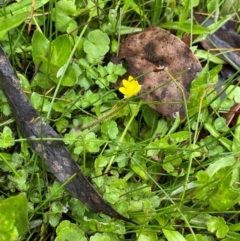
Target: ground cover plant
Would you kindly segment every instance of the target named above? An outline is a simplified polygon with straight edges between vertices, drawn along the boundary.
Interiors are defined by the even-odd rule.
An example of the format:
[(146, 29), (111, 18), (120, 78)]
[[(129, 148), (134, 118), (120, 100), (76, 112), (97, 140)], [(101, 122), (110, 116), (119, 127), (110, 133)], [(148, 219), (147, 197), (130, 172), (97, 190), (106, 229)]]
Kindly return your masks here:
[[(238, 69), (240, 65), (239, 55), (238, 14), (240, 1), (213, 0), (199, 1), (152, 0), (148, 1), (64, 0), (53, 1), (43, 0), (23, 0), (18, 2), (0, 1), (1, 22), (0, 42), (10, 61), (24, 91), (37, 111), (59, 134), (69, 152), (84, 174), (102, 196), (116, 211), (137, 223), (138, 225), (113, 218), (105, 214), (95, 212), (71, 195), (66, 189), (67, 182), (61, 184), (49, 171), (44, 162), (29, 145), (17, 127), (4, 92), (0, 91), (1, 111), (0, 152), (0, 240), (66, 240), (70, 241), (83, 240), (132, 240), (147, 241), (164, 240), (173, 241), (177, 240), (200, 241), (223, 240), (227, 241), (240, 239), (239, 206), (239, 167), (240, 135)], [(135, 61), (124, 51), (124, 58), (117, 58), (123, 42), (129, 34), (142, 31), (149, 27), (159, 27), (167, 30), (187, 44), (200, 62), (196, 77), (189, 85), (189, 93), (180, 85), (178, 86), (184, 97), (182, 105), (186, 111), (184, 115), (177, 113), (175, 107), (180, 103), (172, 103), (173, 110), (164, 111), (160, 114), (150, 107), (162, 105), (160, 95), (150, 99), (143, 95), (140, 89), (147, 89), (140, 80), (151, 74), (143, 71), (142, 76), (135, 75), (131, 68), (132, 63), (137, 64), (138, 56), (133, 56)], [(171, 76), (171, 68), (165, 68), (163, 60), (150, 60), (160, 65), (151, 72), (167, 74), (171, 82), (176, 82), (177, 76), (184, 76), (184, 71), (175, 76)], [(173, 45), (173, 59), (175, 51), (185, 45)], [(160, 82), (156, 88), (161, 91), (165, 86)], [(156, 87), (152, 86), (147, 94), (151, 95)], [(148, 57), (154, 55), (148, 45)]]

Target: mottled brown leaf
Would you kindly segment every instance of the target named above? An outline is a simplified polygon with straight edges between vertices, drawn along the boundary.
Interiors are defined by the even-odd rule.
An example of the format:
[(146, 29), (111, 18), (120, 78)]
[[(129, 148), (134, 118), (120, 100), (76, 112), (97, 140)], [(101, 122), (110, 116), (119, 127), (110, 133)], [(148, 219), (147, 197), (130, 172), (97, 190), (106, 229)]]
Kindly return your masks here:
[[(206, 39), (202, 40), (201, 43), (204, 48), (212, 53), (217, 54), (227, 62), (234, 68), (237, 70), (240, 68), (240, 36), (235, 30), (235, 24), (233, 21), (229, 21), (225, 24), (215, 32), (206, 37)], [(207, 27), (214, 23), (214, 20), (210, 18), (206, 20), (206, 17), (199, 14), (195, 14), (195, 17), (199, 23), (206, 27)]]
[(128, 36), (121, 46), (119, 53), (119, 59), (125, 59), (129, 65), (128, 73), (138, 78), (142, 86), (141, 92), (143, 100), (148, 101), (153, 101), (158, 102), (151, 105), (151, 107), (164, 116), (174, 117), (175, 112), (180, 112), (181, 118), (185, 117), (184, 99), (183, 94), (187, 100), (189, 95), (190, 84), (195, 77), (197, 72), (201, 71), (201, 65), (189, 48), (179, 39), (169, 32), (160, 28), (155, 27), (151, 27), (141, 32)]

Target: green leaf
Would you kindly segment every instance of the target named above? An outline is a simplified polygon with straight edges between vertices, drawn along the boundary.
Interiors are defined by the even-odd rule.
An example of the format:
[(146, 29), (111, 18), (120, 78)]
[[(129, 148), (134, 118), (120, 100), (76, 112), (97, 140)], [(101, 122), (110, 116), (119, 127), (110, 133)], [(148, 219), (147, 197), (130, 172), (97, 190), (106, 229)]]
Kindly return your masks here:
[[(67, 69), (63, 77), (62, 78), (61, 84), (62, 86), (66, 86), (70, 87), (75, 85), (77, 83), (78, 79), (78, 69), (76, 65), (77, 64), (71, 64)], [(61, 79), (60, 76), (57, 76), (55, 74), (50, 76), (52, 80), (56, 83), (59, 83), (60, 79)], [(66, 65), (63, 65), (61, 69), (60, 67), (60, 70), (65, 68)], [(58, 71), (57, 75), (58, 75), (59, 71)]]
[(86, 207), (84, 204), (77, 199), (75, 198), (71, 198), (69, 202), (69, 207), (72, 212), (72, 215), (75, 217), (81, 217), (81, 219), (84, 215), (84, 214)]
[[(7, 220), (11, 221), (11, 218), (14, 217), (14, 226), (16, 227), (19, 234), (20, 235), (22, 235), (27, 231), (28, 227), (28, 210), (27, 201), (26, 197), (22, 195), (17, 195), (19, 196), (14, 196), (6, 199), (1, 202), (0, 204), (0, 208), (1, 208), (1, 205), (9, 205), (8, 209), (6, 206), (4, 209), (5, 211), (1, 210), (3, 211), (0, 210), (0, 220), (2, 217), (2, 212), (6, 212), (8, 213), (6, 218), (4, 218), (6, 222)], [(0, 228), (0, 230), (4, 222), (0, 221), (1, 225)], [(12, 227), (9, 223), (8, 226), (9, 228)], [(13, 214), (14, 212), (14, 216)]]
[(52, 202), (51, 207), (52, 212), (48, 214), (49, 224), (50, 222), (51, 226), (56, 227), (58, 225), (62, 215), (63, 211), (63, 205), (59, 202)]
[(25, 21), (29, 14), (28, 12), (24, 13), (11, 15), (4, 17), (0, 17), (1, 26), (0, 31), (0, 40), (3, 39), (6, 33), (13, 28), (17, 27), (18, 26), (24, 21)]
[(163, 166), (162, 164), (163, 169), (167, 171), (167, 173), (168, 173), (174, 176), (179, 176), (179, 175), (177, 167), (179, 167), (181, 165), (182, 161), (182, 159), (174, 155), (169, 155), (165, 157), (163, 161)]
[(156, 233), (148, 232), (144, 232), (144, 230), (142, 230), (140, 234), (137, 236), (137, 240), (140, 241), (152, 241), (157, 240), (157, 235)]
[(12, 135), (12, 130), (7, 126), (5, 126), (2, 133), (0, 133), (0, 148), (4, 149), (12, 146), (16, 143), (14, 143), (13, 133)]
[(187, 33), (196, 34), (205, 34), (209, 33), (209, 30), (207, 28), (197, 25), (192, 25), (192, 23), (186, 23), (178, 22), (170, 21), (172, 22), (162, 23), (159, 26), (159, 27), (167, 29), (181, 30)]
[(98, 8), (104, 9), (105, 3), (106, 5), (106, 0), (98, 0), (98, 2), (97, 3), (90, 0), (87, 1), (88, 5), (87, 3), (87, 8), (89, 9), (90, 13), (91, 14), (89, 14), (91, 18), (94, 17), (99, 14), (98, 10), (100, 9)]
[(147, 156), (151, 156), (156, 155), (159, 151), (159, 149), (163, 149), (171, 147), (177, 145), (177, 144), (182, 142), (188, 139), (189, 137), (189, 132), (187, 131), (182, 131), (174, 133), (173, 133), (169, 135), (162, 138), (161, 139), (154, 142), (152, 142), (148, 145), (147, 145), (146, 149), (148, 149), (147, 154)]
[(209, 200), (210, 205), (215, 209), (219, 211), (223, 211), (227, 210), (232, 207), (239, 202), (240, 198), (240, 196), (238, 190), (229, 187), (223, 186), (222, 185), (218, 188), (216, 188), (210, 197)]
[(109, 161), (109, 158), (105, 156), (99, 155), (95, 161), (95, 164), (94, 162), (96, 170), (97, 168), (101, 168), (101, 169), (107, 165)]
[(206, 172), (209, 176), (210, 177), (211, 177), (222, 168), (227, 167), (233, 167), (237, 164), (237, 160), (232, 156), (227, 156), (223, 158), (221, 158), (213, 163), (210, 164), (206, 170)]
[(220, 64), (221, 65), (226, 63), (226, 61), (224, 61), (224, 60), (209, 52), (204, 50), (199, 49), (197, 50), (196, 51), (195, 55), (199, 60), (201, 59), (212, 62), (216, 64)]
[(141, 109), (142, 109), (142, 113), (144, 120), (148, 126), (149, 127), (153, 130), (152, 131), (153, 133), (157, 125), (158, 117), (159, 116), (158, 113), (151, 108), (150, 109), (149, 105), (143, 105)]
[(240, 116), (238, 116), (237, 122), (235, 126), (237, 127), (235, 128), (233, 137), (232, 150), (234, 152), (239, 152), (240, 150)]
[(55, 25), (58, 30), (62, 32), (64, 32), (68, 30), (69, 26), (73, 26), (70, 28), (76, 28), (77, 26), (76, 22), (75, 21), (72, 16), (73, 15), (76, 13), (76, 6), (74, 2), (72, 1), (65, 0), (61, 0), (56, 3), (56, 7), (52, 12), (53, 20), (54, 20), (56, 24)]
[(103, 138), (106, 139), (106, 137), (109, 137), (111, 139), (115, 139), (117, 137), (119, 130), (118, 132), (118, 127), (115, 121), (111, 120), (107, 120), (109, 121), (104, 122), (101, 127), (101, 130)]
[(91, 236), (90, 241), (111, 241), (110, 237), (106, 234), (103, 234), (97, 233), (93, 236)]
[[(27, 18), (32, 8), (32, 1), (30, 0), (23, 0), (25, 1), (20, 1), (16, 3), (10, 5), (6, 7), (4, 7), (4, 10), (1, 15), (0, 20), (1, 24), (0, 33), (0, 40), (3, 38), (8, 31), (18, 26), (24, 22)], [(48, 2), (50, 0), (43, 0), (39, 1), (36, 1), (36, 3), (34, 7), (35, 10), (39, 8)]]
[(210, 220), (208, 220), (206, 224), (207, 224), (207, 230), (213, 233), (217, 232), (216, 233), (216, 237), (219, 238), (224, 238), (228, 232), (229, 230), (228, 226), (226, 224), (225, 220), (221, 217), (211, 217)]
[(114, 204), (118, 202), (120, 198), (120, 190), (112, 187), (105, 186), (106, 191), (105, 192), (103, 196), (106, 201), (112, 204)]
[(64, 118), (62, 118), (56, 122), (56, 124), (57, 132), (62, 133), (64, 133), (65, 132), (69, 125), (69, 123), (68, 119)]
[(147, 171), (147, 168), (145, 160), (140, 156), (136, 154), (134, 154), (131, 159), (130, 164), (131, 169), (139, 176), (143, 179), (146, 180), (150, 179), (149, 178)]
[(240, 87), (235, 85), (231, 85), (226, 89), (226, 93), (229, 99), (233, 99), (236, 101), (234, 102), (240, 103), (240, 96), (239, 98), (240, 94)]
[[(18, 14), (27, 12), (29, 15), (29, 13), (32, 9), (32, 0), (23, 0), (25, 1), (20, 1), (7, 6), (7, 7), (4, 8), (4, 13), (7, 14), (11, 14), (12, 16), (12, 13)], [(35, 10), (41, 7), (45, 4), (49, 2), (49, 0), (39, 0), (35, 2), (34, 8)]]
[(87, 241), (87, 240), (84, 233), (77, 225), (73, 224), (68, 221), (64, 221), (60, 223), (56, 230), (57, 238), (56, 236), (55, 241), (67, 241), (65, 240), (72, 241)]
[(0, 233), (3, 232), (8, 232), (14, 228), (15, 218), (15, 213), (13, 208), (12, 210), (11, 204), (1, 202), (0, 205), (0, 224), (1, 222), (0, 229)]
[(229, 130), (229, 129), (226, 123), (226, 119), (222, 117), (217, 118), (215, 119), (213, 124), (215, 128), (221, 132), (228, 132)]
[(205, 129), (207, 129), (210, 133), (213, 136), (219, 140), (217, 141), (220, 141), (222, 145), (228, 149), (230, 152), (232, 145), (232, 141), (224, 137), (220, 137), (220, 133), (217, 130), (211, 123), (207, 122), (204, 125)]
[(215, 239), (213, 237), (199, 234), (196, 234), (194, 238), (193, 234), (190, 234), (186, 236), (186, 240), (189, 241), (215, 241)]
[(162, 231), (164, 235), (168, 241), (186, 241), (186, 240), (179, 232), (174, 230), (174, 229), (169, 226), (169, 228), (166, 228), (162, 229)]
[(29, 187), (29, 183), (27, 181), (29, 173), (28, 169), (19, 169), (21, 170), (17, 170), (19, 171), (17, 172), (20, 177), (16, 176), (12, 177), (13, 176), (9, 176), (9, 179), (13, 181), (15, 186), (16, 186), (16, 188), (23, 192), (26, 192), (27, 191)]
[[(74, 152), (75, 154), (79, 154), (82, 153), (83, 150), (85, 150), (91, 153), (93, 153), (98, 152), (100, 147), (103, 143), (102, 141), (97, 138), (95, 133), (94, 132), (90, 132), (86, 133), (86, 132), (80, 137), (80, 141), (77, 141), (75, 144)], [(67, 133), (66, 137), (70, 136)]]
[[(41, 31), (36, 30), (33, 35), (32, 40), (32, 53), (33, 59), (35, 66), (38, 66), (41, 62), (41, 55), (42, 57), (46, 56), (49, 50), (49, 46), (50, 44), (49, 40), (45, 37), (45, 35), (40, 32)], [(41, 64), (40, 66), (40, 70), (45, 73), (47, 73), (48, 67), (46, 64)], [(46, 76), (44, 79), (45, 80), (47, 80)], [(45, 88), (47, 88), (46, 86)]]
[(68, 36), (68, 35), (65, 34), (58, 37), (54, 40), (52, 41), (51, 46), (51, 55), (50, 53), (51, 59), (51, 64), (57, 67), (58, 69), (65, 65), (71, 53), (72, 44)]
[(81, 105), (83, 109), (84, 109), (92, 105), (96, 105), (100, 103), (99, 102), (100, 97), (98, 93), (94, 93), (90, 90), (88, 90), (87, 92), (86, 90), (84, 97), (81, 101)]
[(87, 39), (84, 43), (84, 51), (92, 58), (97, 58), (102, 57), (109, 51), (109, 47), (110, 41), (108, 35), (104, 33), (100, 30), (92, 30), (88, 35), (88, 41)]

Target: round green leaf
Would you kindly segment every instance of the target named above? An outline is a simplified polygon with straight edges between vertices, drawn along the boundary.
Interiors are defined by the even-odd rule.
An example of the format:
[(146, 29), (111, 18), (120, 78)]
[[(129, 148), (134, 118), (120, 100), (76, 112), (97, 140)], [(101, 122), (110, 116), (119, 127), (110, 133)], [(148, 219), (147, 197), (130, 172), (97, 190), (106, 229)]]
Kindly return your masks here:
[(0, 228), (0, 232), (7, 232), (13, 229), (15, 221), (15, 214), (14, 209), (12, 209), (11, 205), (6, 203), (1, 203), (0, 206), (0, 224), (1, 222)]
[(64, 240), (73, 241), (87, 241), (86, 237), (85, 237), (84, 233), (77, 225), (73, 224), (68, 221), (62, 221), (57, 228), (56, 233), (57, 233), (57, 237), (56, 237), (55, 241), (66, 241)]
[(84, 50), (87, 55), (92, 58), (97, 58), (102, 57), (109, 51), (109, 47), (110, 41), (108, 35), (104, 33), (100, 30), (93, 30), (95, 31), (91, 31), (88, 35), (88, 41), (87, 39), (84, 43)]

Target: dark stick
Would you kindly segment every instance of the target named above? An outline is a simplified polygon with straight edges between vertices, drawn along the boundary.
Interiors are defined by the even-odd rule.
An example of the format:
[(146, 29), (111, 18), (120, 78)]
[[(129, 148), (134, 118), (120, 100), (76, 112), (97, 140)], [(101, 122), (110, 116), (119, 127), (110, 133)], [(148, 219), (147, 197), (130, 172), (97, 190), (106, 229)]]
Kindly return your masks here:
[[(62, 183), (67, 181), (73, 176), (72, 180), (66, 185), (67, 190), (86, 205), (96, 212), (100, 212), (115, 218), (136, 224), (135, 222), (123, 216), (116, 211), (105, 201), (84, 176), (76, 163), (71, 157), (68, 151), (63, 145), (63, 141), (56, 141), (46, 140), (46, 138), (60, 138), (58, 134), (54, 131), (50, 125), (45, 122), (34, 108), (21, 88), (18, 79), (14, 73), (11, 65), (6, 55), (0, 45), (0, 85), (6, 96), (12, 109), (13, 115), (20, 131), (23, 137), (27, 139), (30, 146), (36, 152), (38, 156), (44, 160), (46, 165), (54, 176)], [(41, 140), (33, 140), (37, 138)]]

